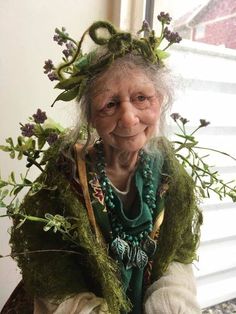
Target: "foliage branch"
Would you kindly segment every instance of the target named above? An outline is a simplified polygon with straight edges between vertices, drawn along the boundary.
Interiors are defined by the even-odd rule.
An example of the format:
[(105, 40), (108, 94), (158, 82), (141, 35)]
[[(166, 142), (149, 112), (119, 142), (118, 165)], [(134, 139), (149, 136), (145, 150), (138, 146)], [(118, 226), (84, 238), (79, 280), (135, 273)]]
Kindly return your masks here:
[[(47, 118), (46, 113), (38, 109), (36, 114), (29, 118), (29, 123), (25, 125), (21, 124), (21, 134), (17, 139), (15, 143), (12, 138), (6, 138), (6, 145), (0, 145), (0, 150), (9, 153), (10, 158), (20, 160), (24, 158), (26, 162), (26, 170), (25, 174), (20, 174), (20, 178), (18, 181), (14, 172), (12, 171), (7, 179), (3, 179), (0, 175), (0, 207), (4, 212), (0, 217), (4, 217), (19, 218), (19, 223), (15, 228), (20, 228), (26, 220), (42, 223), (44, 232), (51, 230), (55, 233), (60, 232), (65, 240), (70, 240), (73, 244), (78, 245), (76, 238), (76, 230), (77, 226), (75, 217), (65, 217), (57, 214), (53, 215), (46, 213), (44, 218), (27, 215), (20, 207), (19, 195), (25, 190), (32, 195), (38, 193), (41, 189), (52, 190), (58, 186), (49, 187), (45, 184), (46, 178), (45, 166), (46, 166), (51, 157), (51, 151), (58, 141), (68, 132), (57, 123)], [(208, 154), (203, 156), (198, 152), (203, 151), (214, 152), (236, 160), (235, 158), (224, 152), (209, 148), (199, 146), (199, 143), (194, 134), (200, 129), (207, 126), (210, 123), (203, 119), (200, 120), (200, 124), (195, 130), (188, 134), (186, 130), (186, 125), (189, 121), (178, 114), (174, 112), (171, 116), (177, 125), (179, 132), (175, 134), (176, 138), (172, 142), (176, 157), (177, 157), (182, 165), (187, 169), (195, 182), (195, 192), (203, 198), (209, 198), (212, 191), (221, 199), (229, 197), (236, 203), (236, 186), (235, 181), (226, 182), (222, 179), (215, 167), (210, 165), (207, 161)], [(42, 174), (42, 179), (40, 182), (36, 181), (32, 181), (28, 178), (30, 170), (35, 166)], [(81, 139), (86, 138), (86, 128), (81, 127)]]

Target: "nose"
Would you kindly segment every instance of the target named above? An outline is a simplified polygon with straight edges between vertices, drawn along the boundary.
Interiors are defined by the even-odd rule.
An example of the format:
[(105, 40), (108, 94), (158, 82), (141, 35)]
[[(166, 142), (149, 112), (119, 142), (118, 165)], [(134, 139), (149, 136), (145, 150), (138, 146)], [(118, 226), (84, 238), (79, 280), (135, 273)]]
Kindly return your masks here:
[(135, 125), (139, 122), (139, 120), (136, 109), (132, 104), (130, 101), (124, 101), (120, 103), (120, 113), (119, 117), (118, 126), (121, 128), (129, 128)]

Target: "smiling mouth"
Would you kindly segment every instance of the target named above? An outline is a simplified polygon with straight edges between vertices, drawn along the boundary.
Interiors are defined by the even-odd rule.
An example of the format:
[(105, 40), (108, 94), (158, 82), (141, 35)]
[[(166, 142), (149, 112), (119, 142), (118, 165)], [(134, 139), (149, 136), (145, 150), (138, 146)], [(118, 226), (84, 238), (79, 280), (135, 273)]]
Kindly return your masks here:
[(113, 133), (113, 135), (121, 138), (128, 138), (126, 139), (131, 138), (133, 138), (143, 133), (144, 131), (145, 133), (146, 127), (145, 129), (138, 132), (134, 134), (118, 134), (120, 133), (116, 134), (118, 133)]
[(132, 135), (128, 134), (126, 135), (112, 134), (115, 135), (116, 137), (125, 138), (133, 138), (140, 134), (141, 133), (137, 133), (137, 134)]

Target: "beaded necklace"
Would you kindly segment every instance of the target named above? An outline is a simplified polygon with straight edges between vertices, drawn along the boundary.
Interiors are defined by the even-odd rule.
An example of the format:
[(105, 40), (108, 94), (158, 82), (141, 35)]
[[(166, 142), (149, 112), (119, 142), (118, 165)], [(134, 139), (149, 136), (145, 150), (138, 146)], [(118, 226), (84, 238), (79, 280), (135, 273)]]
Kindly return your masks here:
[[(105, 171), (105, 162), (103, 145), (102, 141), (97, 141), (94, 145), (97, 157), (96, 169), (98, 174), (101, 187), (104, 195), (112, 230), (112, 241), (110, 245), (111, 250), (117, 259), (122, 261), (126, 269), (133, 267), (136, 267), (140, 269), (144, 268), (148, 262), (148, 258), (154, 254), (156, 250), (156, 242), (147, 235), (153, 230), (153, 224), (152, 220), (143, 231), (136, 235), (129, 234), (124, 228), (115, 211), (114, 196), (114, 192)], [(139, 157), (142, 177), (144, 182), (143, 187), (143, 200), (147, 204), (153, 218), (153, 212), (156, 207), (156, 199), (154, 189), (152, 174), (150, 167), (150, 158), (147, 153), (142, 150), (139, 153)]]

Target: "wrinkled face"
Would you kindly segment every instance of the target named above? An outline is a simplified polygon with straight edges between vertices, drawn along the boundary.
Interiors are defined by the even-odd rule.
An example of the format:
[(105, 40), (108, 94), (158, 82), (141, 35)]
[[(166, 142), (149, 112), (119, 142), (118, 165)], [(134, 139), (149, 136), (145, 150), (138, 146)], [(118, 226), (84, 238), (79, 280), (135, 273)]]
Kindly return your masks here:
[(153, 83), (142, 70), (136, 68), (130, 69), (118, 69), (116, 67), (114, 71), (109, 71), (100, 78), (97, 83), (96, 93), (93, 96), (91, 112), (91, 123), (96, 130), (103, 141), (104, 145), (112, 146), (114, 149), (130, 152), (134, 152), (139, 150), (143, 147), (154, 132), (160, 116), (161, 96), (157, 94)]

